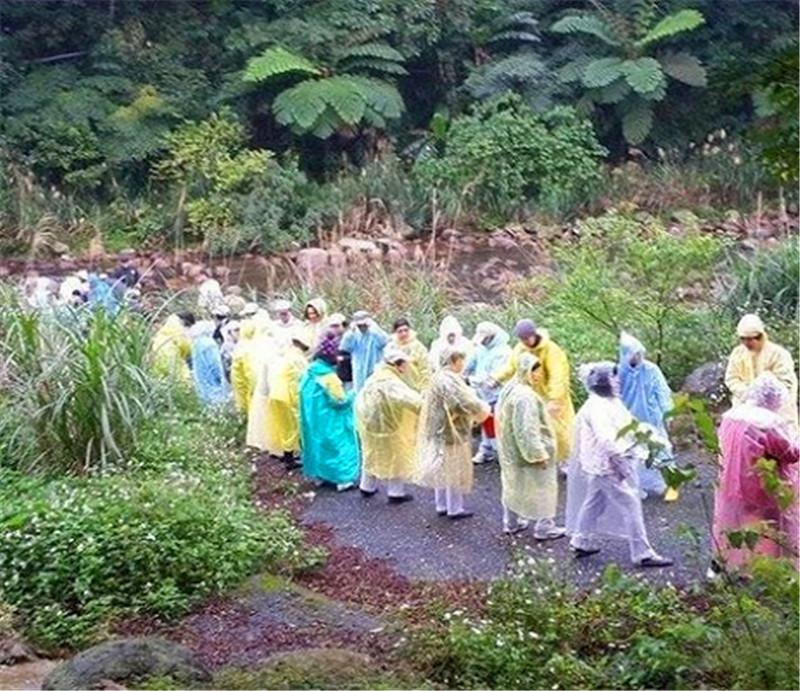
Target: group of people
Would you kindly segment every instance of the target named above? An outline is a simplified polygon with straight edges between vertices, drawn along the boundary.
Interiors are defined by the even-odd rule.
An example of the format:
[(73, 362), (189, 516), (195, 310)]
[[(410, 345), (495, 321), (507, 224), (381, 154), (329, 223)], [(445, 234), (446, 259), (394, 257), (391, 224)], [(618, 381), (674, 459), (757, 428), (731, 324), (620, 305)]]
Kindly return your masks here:
[[(510, 334), (492, 322), (481, 322), (469, 339), (454, 316), (446, 316), (430, 349), (420, 341), (407, 318), (398, 318), (388, 333), (366, 312), (329, 314), (323, 299), (310, 300), (297, 318), (289, 301), (277, 300), (270, 310), (223, 295), (216, 281), (207, 277), (201, 287), (198, 308), (209, 317), (198, 322), (190, 313), (172, 315), (155, 335), (152, 348), (158, 371), (194, 384), (201, 401), (214, 406), (231, 400), (247, 418), (247, 444), (282, 459), (289, 468), (301, 466), (307, 479), (343, 491), (357, 487), (364, 498), (374, 497), (383, 485), (390, 505), (411, 501), (410, 484), (433, 488), (436, 514), (458, 521), (473, 515), (464, 503), (474, 484), (474, 464), (499, 461), (504, 532), (514, 534), (533, 524), (533, 538), (546, 541), (567, 535), (577, 558), (598, 552), (598, 535), (615, 535), (628, 540), (632, 561), (642, 566), (665, 566), (673, 563), (650, 545), (642, 514), (642, 499), (652, 494), (675, 501), (678, 491), (667, 487), (659, 468), (673, 459), (664, 417), (672, 407), (672, 393), (658, 365), (647, 359), (644, 346), (630, 334), (621, 334), (617, 361), (585, 364), (577, 370), (588, 397), (576, 416), (572, 401), (570, 359), (545, 330), (526, 318), (515, 324), (513, 347)], [(731, 355), (726, 380), (735, 404), (721, 425), (722, 464), (715, 513), (714, 540), (719, 559), (744, 559), (726, 539), (726, 532), (756, 520), (768, 521), (789, 537), (788, 545), (766, 537), (756, 550), (775, 554), (796, 551), (797, 523), (793, 508), (785, 511), (753, 478), (761, 455), (774, 460), (779, 477), (797, 491), (797, 382), (790, 353), (769, 341), (757, 316), (748, 314), (739, 324), (740, 344)], [(567, 477), (566, 525), (556, 525), (559, 470)], [(481, 428), (477, 453), (471, 453), (474, 428)]]

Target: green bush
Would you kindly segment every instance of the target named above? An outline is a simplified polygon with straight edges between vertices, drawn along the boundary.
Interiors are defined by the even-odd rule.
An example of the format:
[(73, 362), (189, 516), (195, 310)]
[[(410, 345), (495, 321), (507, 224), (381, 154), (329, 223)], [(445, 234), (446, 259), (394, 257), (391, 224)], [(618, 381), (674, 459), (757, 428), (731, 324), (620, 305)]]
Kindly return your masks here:
[[(212, 453), (204, 460), (183, 457), (173, 449), (173, 457), (180, 463), (168, 463), (163, 470), (85, 478), (67, 478), (46, 482), (5, 470), (0, 479), (0, 525), (0, 598), (17, 608), (30, 635), (42, 645), (78, 647), (92, 640), (102, 623), (123, 615), (150, 614), (168, 617), (178, 615), (205, 596), (228, 589), (259, 568), (295, 567), (304, 565), (308, 555), (301, 554), (303, 532), (283, 511), (262, 516), (250, 500), (247, 475), (240, 466), (219, 464)], [(226, 451), (225, 441), (207, 433), (201, 435), (205, 443), (222, 455)], [(188, 428), (196, 435), (200, 426)]]
[[(442, 624), (424, 631), (412, 642), (410, 653), (434, 682), (449, 688), (502, 688), (506, 689), (555, 688), (794, 688), (798, 675), (798, 638), (797, 577), (789, 563), (779, 562), (768, 565), (750, 587), (712, 586), (684, 593), (671, 586), (661, 587), (622, 575), (614, 564), (607, 567), (601, 581), (590, 590), (580, 591), (551, 572), (544, 564), (522, 558), (516, 575), (487, 587), (487, 611), (477, 618), (460, 611), (444, 612)], [(762, 650), (769, 651), (764, 661), (759, 660)]]
[(517, 95), (508, 95), (475, 107), (473, 113), (455, 118), (447, 134), (443, 154), (421, 159), (416, 166), (416, 173), (426, 185), (458, 194), (467, 213), (486, 215), (490, 222), (503, 223), (522, 211), (531, 202), (546, 206), (551, 202), (563, 206), (563, 197), (584, 192), (586, 186), (600, 178), (600, 161), (606, 152), (599, 144), (589, 121), (583, 119), (572, 109), (559, 107), (540, 114), (533, 111)]

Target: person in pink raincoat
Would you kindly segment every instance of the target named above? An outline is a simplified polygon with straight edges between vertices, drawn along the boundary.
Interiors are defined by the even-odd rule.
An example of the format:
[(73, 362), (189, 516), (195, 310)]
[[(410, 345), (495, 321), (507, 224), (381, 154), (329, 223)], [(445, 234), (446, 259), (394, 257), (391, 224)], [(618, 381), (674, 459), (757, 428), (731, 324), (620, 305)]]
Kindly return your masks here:
[[(778, 412), (784, 404), (788, 394), (784, 386), (770, 373), (763, 373), (756, 378), (747, 392), (744, 402), (724, 414), (719, 430), (721, 453), (721, 464), (719, 482), (715, 494), (713, 533), (717, 561), (733, 567), (742, 568), (753, 554), (797, 557), (798, 543), (798, 519), (797, 512), (799, 448), (796, 434)], [(757, 466), (761, 458), (775, 461), (777, 475), (794, 492), (794, 503), (782, 511), (775, 496), (765, 490), (762, 473)], [(754, 527), (765, 521), (777, 531), (780, 539), (763, 535), (752, 550), (746, 547), (735, 548), (728, 537), (728, 532)]]

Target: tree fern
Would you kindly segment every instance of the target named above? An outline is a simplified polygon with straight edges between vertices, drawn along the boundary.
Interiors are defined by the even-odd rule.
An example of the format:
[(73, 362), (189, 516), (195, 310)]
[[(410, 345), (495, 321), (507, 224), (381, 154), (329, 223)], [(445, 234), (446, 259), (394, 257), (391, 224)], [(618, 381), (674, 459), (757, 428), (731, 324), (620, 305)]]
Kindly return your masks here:
[(642, 99), (631, 100), (624, 102), (624, 106), (621, 108), (622, 114), (622, 126), (623, 134), (627, 142), (631, 144), (637, 145), (646, 139), (652, 129), (653, 117), (652, 105), (648, 102)]
[(243, 75), (243, 79), (248, 82), (262, 82), (277, 77), (292, 73), (304, 74), (309, 76), (321, 74), (321, 70), (310, 61), (303, 57), (294, 54), (281, 47), (273, 47), (266, 50), (262, 55), (249, 60)]
[(660, 21), (641, 38), (634, 44), (640, 49), (666, 38), (668, 38), (677, 34), (695, 29), (704, 23), (704, 17), (699, 11), (691, 9), (684, 9), (665, 17)]
[(544, 62), (537, 57), (526, 54), (515, 54), (483, 65), (472, 73), (465, 82), (466, 87), (473, 97), (480, 99), (489, 99), (508, 91), (515, 91), (525, 94), (538, 87), (544, 87), (548, 82), (549, 73)]
[(595, 15), (585, 14), (579, 15), (569, 15), (559, 20), (552, 25), (550, 30), (556, 33), (567, 34), (581, 33), (592, 35), (600, 39), (608, 45), (616, 47), (621, 45), (618, 37), (614, 35), (608, 24)]
[(273, 111), (279, 123), (290, 127), (298, 133), (309, 132), (313, 130), (316, 122), (328, 105), (318, 87), (319, 81), (308, 80), (284, 91), (277, 96), (273, 104)]
[(339, 60), (343, 60), (352, 57), (374, 58), (397, 63), (402, 63), (405, 59), (401, 53), (385, 43), (373, 42), (351, 47), (347, 49), (339, 55)]
[(627, 60), (621, 63), (619, 69), (624, 75), (627, 82), (633, 90), (639, 94), (646, 94), (651, 93), (665, 86), (666, 80), (660, 63), (655, 58), (649, 57), (644, 57), (634, 60)]
[(583, 71), (582, 80), (583, 85), (590, 88), (594, 88), (607, 86), (625, 74), (622, 69), (623, 61), (617, 57), (607, 57), (595, 60), (589, 63)]

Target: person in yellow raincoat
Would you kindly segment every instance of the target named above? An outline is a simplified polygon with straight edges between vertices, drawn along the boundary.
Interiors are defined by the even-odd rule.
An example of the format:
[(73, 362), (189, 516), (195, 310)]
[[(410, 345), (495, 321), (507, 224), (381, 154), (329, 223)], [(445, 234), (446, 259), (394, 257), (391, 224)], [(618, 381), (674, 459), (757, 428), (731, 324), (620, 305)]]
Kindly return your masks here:
[(300, 439), (299, 418), (299, 381), (308, 366), (308, 353), (311, 344), (307, 330), (298, 328), (297, 332), (292, 336), (290, 346), (268, 371), (269, 389), (266, 411), (265, 429), (267, 449), (271, 455), (282, 458), (288, 469), (299, 466)]
[(455, 520), (472, 516), (472, 512), (464, 510), (463, 495), (471, 491), (473, 483), (473, 470), (471, 442), (472, 426), (485, 420), (490, 413), (489, 405), (479, 399), (462, 377), (466, 355), (462, 350), (450, 347), (441, 352), (441, 367), (433, 376), (430, 387), (426, 393), (421, 411), (418, 438), (418, 484), (434, 488), (437, 513)]
[(256, 357), (255, 348), (257, 344), (256, 338), (257, 326), (252, 320), (247, 319), (240, 322), (240, 330), (239, 339), (233, 349), (230, 376), (234, 399), (237, 410), (247, 414), (256, 384), (257, 375), (256, 368)]
[(176, 381), (187, 384), (192, 384), (192, 374), (188, 363), (191, 356), (191, 340), (186, 330), (195, 323), (194, 317), (191, 313), (171, 314), (162, 326), (154, 334), (151, 346), (152, 359), (154, 371), (160, 376), (172, 378)]
[(255, 375), (255, 385), (248, 408), (246, 439), (246, 445), (264, 451), (268, 449), (268, 443), (266, 431), (266, 414), (269, 395), (269, 380), (270, 364), (275, 364), (282, 351), (276, 340), (273, 336), (268, 324), (254, 318), (256, 324), (257, 332), (253, 349), (253, 363)]
[(416, 334), (412, 329), (408, 319), (401, 317), (394, 322), (391, 344), (403, 352), (407, 357), (407, 364), (402, 376), (403, 380), (416, 391), (421, 392), (427, 388), (430, 382), (431, 374), (428, 359), (428, 350), (418, 339)]
[(525, 529), (531, 520), (535, 520), (534, 535), (535, 540), (557, 539), (565, 535), (565, 528), (555, 526), (558, 495), (558, 484), (554, 434), (544, 402), (534, 389), (541, 374), (541, 365), (534, 355), (524, 353), (519, 356), (517, 371), (512, 381), (502, 390), (495, 408), (497, 428), (498, 454), (501, 476), (504, 533), (513, 534)]
[(571, 397), (570, 382), (570, 367), (567, 355), (550, 337), (545, 329), (538, 328), (534, 322), (528, 319), (522, 319), (516, 324), (515, 333), (519, 340), (513, 349), (510, 357), (504, 366), (492, 375), (493, 380), (503, 383), (511, 379), (517, 369), (519, 358), (525, 352), (535, 355), (541, 364), (542, 374), (535, 386), (535, 390), (545, 401), (555, 435), (555, 459), (560, 463), (566, 462), (571, 454), (575, 413)]
[(367, 380), (356, 399), (356, 425), (361, 444), (362, 456), (362, 468), (360, 486), (362, 496), (369, 497), (377, 493), (379, 480), (387, 483), (388, 503), (402, 503), (414, 498), (405, 491), (405, 483), (412, 480), (416, 467), (415, 449), (417, 425), (423, 397), (406, 383), (404, 377), (410, 364), (407, 355), (397, 347), (390, 345), (384, 351), (383, 362)]
[(785, 420), (796, 427), (798, 423), (798, 382), (795, 372), (793, 359), (789, 351), (769, 340), (762, 320), (756, 314), (747, 314), (741, 318), (737, 326), (737, 332), (740, 342), (734, 349), (729, 358), (725, 376), (725, 384), (731, 393), (733, 406), (745, 403), (748, 390), (757, 377), (764, 372), (771, 372), (788, 392), (779, 413)]

